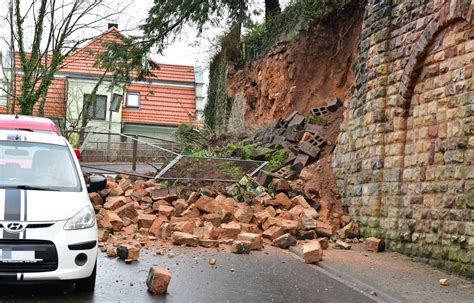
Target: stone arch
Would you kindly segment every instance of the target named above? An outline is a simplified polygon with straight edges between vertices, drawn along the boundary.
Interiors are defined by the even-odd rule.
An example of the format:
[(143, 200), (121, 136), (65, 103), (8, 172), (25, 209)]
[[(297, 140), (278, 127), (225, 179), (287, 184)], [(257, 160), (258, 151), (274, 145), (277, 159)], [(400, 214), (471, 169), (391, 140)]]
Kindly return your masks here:
[(426, 55), (428, 49), (435, 38), (442, 30), (455, 23), (461, 21), (473, 22), (472, 16), (473, 10), (473, 4), (471, 4), (471, 0), (448, 0), (439, 11), (427, 26), (414, 46), (412, 55), (409, 58), (405, 66), (401, 79), (400, 86), (397, 98), (397, 105), (401, 110), (402, 115), (406, 115), (407, 110), (410, 106), (411, 97), (421, 71)]

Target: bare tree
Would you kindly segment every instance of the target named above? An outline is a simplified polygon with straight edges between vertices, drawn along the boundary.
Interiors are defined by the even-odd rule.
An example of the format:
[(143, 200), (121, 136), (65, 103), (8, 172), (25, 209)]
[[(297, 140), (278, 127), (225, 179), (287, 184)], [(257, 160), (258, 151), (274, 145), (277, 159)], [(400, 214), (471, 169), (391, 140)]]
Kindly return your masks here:
[[(7, 93), (9, 97), (10, 112), (14, 111), (17, 104), (20, 108), (20, 114), (32, 115), (34, 106), (39, 102), (38, 111), (39, 116), (44, 115), (44, 106), (48, 89), (52, 82), (55, 74), (65, 62), (66, 57), (76, 50), (83, 43), (96, 37), (90, 35), (84, 38), (84, 32), (88, 32), (102, 24), (104, 20), (109, 19), (121, 13), (129, 4), (117, 9), (108, 6), (105, 0), (10, 0), (9, 13), (6, 19), (10, 29), (9, 49), (12, 57), (10, 66), (12, 74), (7, 77), (9, 83)], [(19, 87), (15, 88), (16, 77), (22, 77)], [(13, 74), (18, 70), (18, 75)], [(97, 12), (105, 12), (103, 15)]]

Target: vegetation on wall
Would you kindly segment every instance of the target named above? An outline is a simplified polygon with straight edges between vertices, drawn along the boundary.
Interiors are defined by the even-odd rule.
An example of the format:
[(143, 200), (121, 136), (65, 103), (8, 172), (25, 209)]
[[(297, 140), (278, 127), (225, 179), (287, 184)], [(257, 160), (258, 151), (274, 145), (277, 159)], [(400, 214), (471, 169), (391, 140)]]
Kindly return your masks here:
[(273, 46), (278, 42), (284, 40), (289, 40), (297, 35), (298, 31), (307, 29), (312, 22), (331, 13), (341, 11), (349, 4), (355, 1), (347, 0), (295, 0), (280, 14), (276, 15), (262, 23), (251, 23), (247, 25), (248, 32), (242, 39), (242, 52), (243, 60), (247, 62), (252, 60), (257, 57), (264, 54)]
[[(298, 36), (299, 30), (306, 30), (313, 21), (336, 12), (340, 12), (347, 7), (365, 1), (361, 0), (293, 0), (282, 13), (276, 4), (267, 10), (266, 21), (262, 23), (246, 22), (247, 33), (240, 38), (240, 28), (232, 30), (219, 40), (219, 48), (211, 60), (209, 72), (208, 98), (204, 113), (206, 125), (213, 129), (218, 131), (226, 129), (231, 110), (232, 100), (227, 97), (226, 86), (228, 62), (239, 65), (251, 61), (257, 57), (264, 54), (273, 46), (281, 40), (290, 40)], [(267, 5), (273, 1), (266, 1)]]

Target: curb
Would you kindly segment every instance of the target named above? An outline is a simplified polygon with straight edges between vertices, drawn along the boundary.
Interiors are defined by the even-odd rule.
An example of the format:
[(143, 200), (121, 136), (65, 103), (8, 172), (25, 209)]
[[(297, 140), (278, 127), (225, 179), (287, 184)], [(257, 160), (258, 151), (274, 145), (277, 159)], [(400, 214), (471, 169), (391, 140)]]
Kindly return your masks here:
[[(330, 265), (325, 263), (323, 261), (313, 265), (313, 267), (320, 272), (327, 275), (336, 280), (346, 285), (347, 286), (357, 290), (364, 294), (368, 297), (376, 301), (381, 302), (399, 303), (403, 301), (394, 297), (379, 289), (377, 289), (370, 285), (353, 276), (341, 271)], [(302, 259), (302, 253), (294, 246), (289, 248), (289, 250), (293, 256), (299, 259)], [(375, 291), (375, 295), (373, 294)]]

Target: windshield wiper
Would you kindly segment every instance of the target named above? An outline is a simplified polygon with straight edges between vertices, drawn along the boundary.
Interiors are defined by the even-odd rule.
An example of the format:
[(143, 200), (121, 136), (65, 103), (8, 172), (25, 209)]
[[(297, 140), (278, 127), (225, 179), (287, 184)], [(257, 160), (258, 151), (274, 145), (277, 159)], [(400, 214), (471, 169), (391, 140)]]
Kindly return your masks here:
[(19, 185), (14, 187), (14, 188), (27, 190), (31, 190), (48, 191), (58, 191), (60, 190), (44, 187), (39, 187), (27, 185)]

